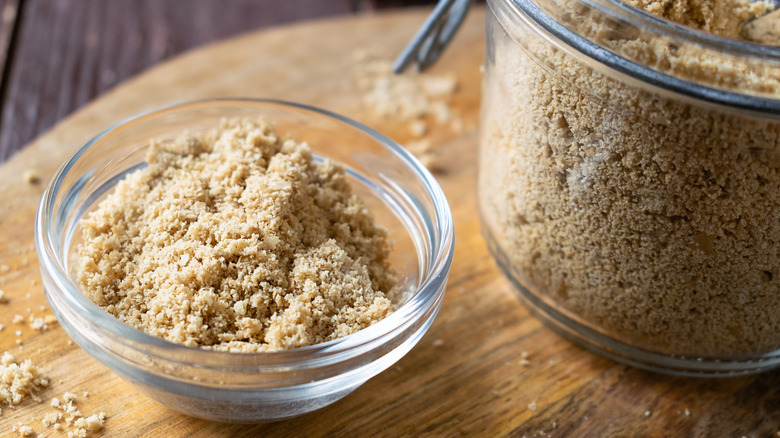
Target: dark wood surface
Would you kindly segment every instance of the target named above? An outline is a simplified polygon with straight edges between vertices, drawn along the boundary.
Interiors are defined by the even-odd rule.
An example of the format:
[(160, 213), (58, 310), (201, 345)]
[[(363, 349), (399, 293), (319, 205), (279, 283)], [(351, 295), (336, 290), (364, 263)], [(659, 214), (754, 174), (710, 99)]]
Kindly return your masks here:
[[(373, 10), (433, 3), (432, 0), (59, 0), (0, 0), (0, 72), (0, 163), (5, 161), (33, 139), (75, 110), (129, 78), (181, 52), (248, 31), (299, 21), (348, 14), (369, 13)], [(258, 48), (258, 56), (262, 56), (262, 48)]]

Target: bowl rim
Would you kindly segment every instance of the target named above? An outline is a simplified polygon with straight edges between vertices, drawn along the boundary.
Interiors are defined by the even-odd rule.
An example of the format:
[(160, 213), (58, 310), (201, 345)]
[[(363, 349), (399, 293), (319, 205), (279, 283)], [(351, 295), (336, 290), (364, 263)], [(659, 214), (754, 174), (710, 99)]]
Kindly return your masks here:
[[(443, 294), (454, 254), (454, 226), (451, 210), (442, 189), (434, 177), (417, 158), (393, 140), (364, 124), (331, 111), (304, 104), (275, 99), (255, 98), (211, 98), (176, 103), (153, 108), (123, 119), (94, 136), (61, 165), (44, 189), (35, 217), (35, 242), (40, 262), (40, 269), (51, 275), (55, 290), (45, 292), (57, 294), (77, 313), (91, 323), (106, 331), (120, 341), (132, 341), (131, 347), (167, 360), (184, 357), (186, 363), (192, 364), (194, 359), (205, 364), (241, 366), (235, 362), (236, 358), (244, 358), (243, 362), (256, 367), (265, 363), (307, 365), (311, 368), (319, 366), (324, 357), (328, 357), (327, 366), (342, 357), (346, 359), (375, 348), (384, 343), (397, 332), (435, 306)], [(269, 106), (308, 113), (336, 121), (359, 130), (398, 157), (419, 179), (430, 199), (433, 215), (428, 222), (434, 225), (437, 239), (425, 240), (423, 246), (430, 255), (425, 273), (417, 287), (400, 307), (381, 320), (355, 333), (322, 343), (286, 350), (255, 352), (234, 352), (211, 350), (174, 343), (146, 333), (122, 322), (102, 309), (86, 297), (67, 272), (53, 241), (52, 230), (55, 198), (62, 188), (64, 178), (82, 155), (101, 139), (135, 122), (196, 106), (216, 106), (221, 105)]]

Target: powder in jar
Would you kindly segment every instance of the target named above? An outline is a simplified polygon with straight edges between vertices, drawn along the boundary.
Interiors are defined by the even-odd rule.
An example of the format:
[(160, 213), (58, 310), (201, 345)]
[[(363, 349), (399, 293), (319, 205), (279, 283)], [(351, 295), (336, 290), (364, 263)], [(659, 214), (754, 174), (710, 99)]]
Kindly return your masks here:
[[(632, 345), (663, 353), (691, 356), (725, 356), (768, 352), (780, 348), (780, 179), (780, 121), (712, 107), (658, 93), (618, 79), (535, 36), (522, 34), (523, 50), (499, 24), (493, 25), (484, 92), (479, 184), (480, 206), (484, 223), (519, 281), (531, 292), (585, 324)], [(780, 96), (780, 69), (745, 71), (696, 47), (642, 34), (614, 31), (613, 24), (574, 2), (563, 2), (572, 10), (570, 27), (613, 52), (657, 70), (716, 87), (737, 86), (747, 94)], [(743, 21), (769, 9), (766, 4), (749, 4), (746, 0), (669, 2), (636, 0), (627, 3), (672, 19), (685, 18), (682, 23), (735, 38)]]
[(87, 296), (110, 314), (133, 327), (175, 343), (225, 351), (263, 351), (296, 348), (342, 337), (367, 327), (391, 313), (397, 300), (396, 279), (388, 264), (389, 246), (384, 229), (376, 224), (363, 202), (353, 192), (342, 167), (328, 160), (316, 164), (307, 144), (279, 137), (269, 122), (238, 119), (223, 121), (218, 128), (204, 135), (183, 134), (173, 142), (153, 142), (146, 158), (149, 166), (129, 174), (97, 208), (81, 221), (83, 242), (79, 248), (78, 280)]

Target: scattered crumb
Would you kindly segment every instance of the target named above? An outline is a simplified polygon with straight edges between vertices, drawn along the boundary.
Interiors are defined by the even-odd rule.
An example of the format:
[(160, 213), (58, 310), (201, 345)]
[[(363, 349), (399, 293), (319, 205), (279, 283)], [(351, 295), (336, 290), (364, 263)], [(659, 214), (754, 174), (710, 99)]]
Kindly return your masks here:
[(29, 426), (19, 424), (18, 429), (19, 436), (28, 437), (29, 437), (33, 436), (34, 432), (33, 428)]
[(645, 412), (644, 410), (644, 415), (645, 417), (649, 417), (651, 416), (651, 412), (650, 410), (646, 410)]
[(25, 182), (29, 184), (37, 184), (40, 182), (40, 178), (38, 174), (35, 170), (31, 169), (26, 169), (23, 173), (22, 175)]
[(21, 330), (16, 330), (15, 335), (18, 337), (22, 335), (22, 334)]
[(536, 412), (538, 408), (537, 402), (535, 401), (533, 401), (528, 404), (528, 409), (534, 412)]
[(30, 324), (31, 328), (41, 331), (47, 330), (50, 322), (56, 322), (56, 318), (52, 315), (40, 316), (30, 315), (28, 320)]
[(60, 412), (52, 412), (50, 413), (45, 415), (41, 421), (44, 426), (48, 427), (52, 426), (62, 420), (62, 413)]
[[(70, 438), (84, 438), (88, 437), (90, 433), (97, 431), (103, 428), (106, 420), (106, 414), (102, 412), (85, 417), (78, 409), (75, 404), (78, 400), (77, 395), (71, 392), (64, 392), (63, 397), (64, 402), (55, 397), (50, 401), (52, 407), (61, 411), (47, 414), (42, 421), (46, 427), (52, 426), (56, 431), (62, 428), (61, 422), (64, 420), (66, 427), (74, 427), (66, 434)], [(85, 398), (87, 393), (85, 392)]]
[[(392, 65), (390, 61), (377, 58), (362, 51), (354, 57), (358, 61), (355, 85), (362, 94), (363, 106), (378, 118), (406, 124), (411, 138), (418, 139), (446, 128), (456, 134), (463, 132), (463, 124), (461, 119), (453, 113), (450, 103), (458, 88), (457, 76), (453, 73), (437, 74), (409, 72), (398, 74), (392, 73)], [(438, 167), (438, 151), (428, 151), (424, 156), (412, 150), (412, 145), (406, 147), (433, 171)]]
[(13, 324), (19, 324), (24, 322), (24, 318), (23, 316), (19, 314), (15, 314), (12, 321)]
[(522, 366), (529, 366), (531, 362), (527, 359), (522, 359), (517, 363)]
[(420, 120), (415, 120), (409, 124), (410, 134), (414, 137), (418, 138), (423, 136), (427, 133), (428, 129), (427, 125), (424, 121)]
[(687, 407), (684, 411), (684, 413), (686, 416), (690, 416), (691, 414), (690, 410)]
[(434, 347), (440, 347), (444, 345), (444, 341), (440, 339), (438, 339), (434, 341), (433, 344)]
[(36, 393), (40, 390), (48, 385), (48, 380), (42, 372), (28, 359), (20, 363), (16, 363), (14, 357), (9, 353), (5, 352), (0, 359), (0, 404), (5, 404), (11, 406), (17, 405), (23, 400), (25, 396), (30, 395), (34, 400), (39, 400)]
[(7, 265), (3, 264), (1, 265), (0, 266), (0, 271), (6, 273), (10, 271), (10, 267)]
[(5, 297), (4, 296), (4, 290), (0, 290), (0, 303), (6, 303), (7, 301)]

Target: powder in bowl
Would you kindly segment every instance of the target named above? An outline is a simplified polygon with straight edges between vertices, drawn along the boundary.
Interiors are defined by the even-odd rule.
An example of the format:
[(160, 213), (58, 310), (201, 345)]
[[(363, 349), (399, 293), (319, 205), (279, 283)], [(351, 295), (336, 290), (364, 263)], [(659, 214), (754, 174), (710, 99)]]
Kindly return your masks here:
[(179, 344), (223, 351), (266, 351), (296, 348), (335, 339), (362, 330), (391, 313), (398, 299), (395, 276), (388, 263), (389, 247), (384, 229), (377, 225), (361, 200), (353, 194), (342, 167), (327, 160), (316, 164), (307, 144), (278, 136), (270, 122), (231, 118), (205, 135), (183, 134), (173, 142), (153, 142), (147, 156), (148, 166), (130, 174), (82, 221), (83, 241), (79, 248), (78, 280), (87, 297), (118, 319), (145, 332)]

